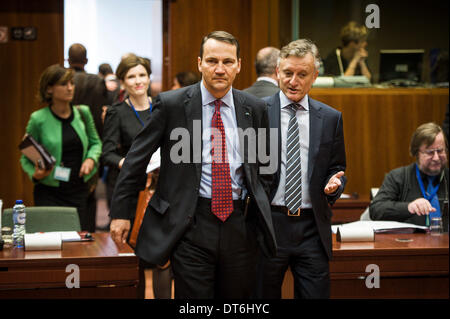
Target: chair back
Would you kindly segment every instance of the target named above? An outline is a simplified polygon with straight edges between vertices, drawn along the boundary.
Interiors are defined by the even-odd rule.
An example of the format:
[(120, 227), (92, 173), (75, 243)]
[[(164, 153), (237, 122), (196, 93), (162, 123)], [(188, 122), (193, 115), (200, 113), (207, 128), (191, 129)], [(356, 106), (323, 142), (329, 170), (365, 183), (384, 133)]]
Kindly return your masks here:
[(371, 188), (370, 191), (370, 198), (371, 200), (374, 199), (374, 198), (378, 192), (379, 190), (379, 188)]
[[(77, 209), (73, 207), (43, 206), (36, 206), (32, 207), (26, 207), (26, 233), (46, 232), (55, 231), (81, 231), (81, 227)], [(9, 227), (13, 228), (12, 208), (3, 210), (2, 227)]]
[[(362, 214), (361, 213), (360, 220), (373, 220), (370, 217), (369, 207), (368, 206)], [(372, 187), (371, 189), (370, 187), (370, 199), (373, 200), (377, 193), (379, 189), (380, 188), (376, 188)]]

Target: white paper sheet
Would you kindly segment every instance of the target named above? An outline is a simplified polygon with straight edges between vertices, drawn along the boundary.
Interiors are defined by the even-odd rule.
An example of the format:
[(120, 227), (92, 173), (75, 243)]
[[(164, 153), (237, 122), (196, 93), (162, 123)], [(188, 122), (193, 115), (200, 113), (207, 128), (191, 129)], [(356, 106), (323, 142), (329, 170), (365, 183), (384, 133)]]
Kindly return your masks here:
[(425, 226), (421, 226), (413, 224), (394, 221), (371, 221), (365, 220), (361, 221), (358, 221), (350, 223), (338, 225), (331, 225), (333, 233), (337, 233), (337, 227), (355, 228), (357, 229), (363, 227), (370, 227), (375, 232), (387, 231), (392, 230), (392, 231), (396, 230), (405, 229), (418, 229), (425, 230), (428, 228)]
[(151, 172), (160, 167), (161, 161), (160, 152), (160, 148), (158, 148), (156, 152), (153, 154), (147, 167), (146, 173), (149, 174), (147, 173)]

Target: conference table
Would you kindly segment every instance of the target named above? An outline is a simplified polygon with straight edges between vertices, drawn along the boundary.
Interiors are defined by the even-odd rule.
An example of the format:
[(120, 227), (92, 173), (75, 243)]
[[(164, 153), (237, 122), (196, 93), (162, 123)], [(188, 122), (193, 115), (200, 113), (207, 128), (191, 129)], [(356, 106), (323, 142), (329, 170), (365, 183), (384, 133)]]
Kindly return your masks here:
[[(350, 299), (383, 298), (392, 299), (396, 298), (417, 299), (449, 299), (449, 238), (448, 233), (436, 236), (424, 233), (412, 233), (410, 234), (375, 234), (374, 242), (338, 242), (333, 233), (333, 259), (330, 263), (330, 272), (331, 286), (330, 297), (337, 299), (345, 298)], [(285, 277), (282, 290), (282, 297), (288, 299), (293, 298), (293, 278), (289, 269)]]
[[(132, 248), (126, 244), (118, 246), (111, 239), (109, 233), (94, 233), (92, 241), (74, 242), (63, 242), (61, 250), (51, 251), (26, 251), (22, 248), (7, 247), (0, 251), (0, 299), (13, 298), (138, 298), (138, 259), (134, 254)], [(76, 283), (80, 283), (77, 289)]]
[[(131, 247), (125, 244), (118, 246), (112, 241), (108, 233), (95, 233), (91, 242), (65, 242), (60, 251), (25, 251), (21, 249), (8, 247), (0, 252), (0, 299), (15, 298), (138, 298), (138, 260)], [(338, 242), (333, 233), (333, 259), (330, 263), (331, 291), (331, 298), (437, 298), (449, 298), (449, 238), (448, 233), (438, 236), (427, 234), (414, 233), (412, 234), (376, 234), (374, 242)], [(293, 298), (293, 279), (290, 270), (287, 271), (283, 285), (282, 298)], [(74, 281), (74, 266), (78, 268), (79, 288), (68, 288)]]

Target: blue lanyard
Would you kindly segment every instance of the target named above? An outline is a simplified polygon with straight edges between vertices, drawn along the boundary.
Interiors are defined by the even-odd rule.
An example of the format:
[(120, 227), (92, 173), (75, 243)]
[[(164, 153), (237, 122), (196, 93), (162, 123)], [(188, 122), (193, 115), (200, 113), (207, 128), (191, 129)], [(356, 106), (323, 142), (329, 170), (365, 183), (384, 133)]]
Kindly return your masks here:
[[(141, 126), (145, 126), (144, 122), (143, 122), (135, 108), (133, 104), (132, 103), (130, 98), (128, 98), (128, 100), (137, 118), (140, 122), (143, 125)], [(151, 114), (152, 112), (152, 104), (149, 100), (150, 109), (149, 110)]]
[(432, 192), (429, 194), (426, 192), (424, 187), (422, 179), (421, 179), (419, 170), (417, 164), (415, 165), (416, 171), (416, 176), (422, 193), (424, 198), (430, 201), (436, 194), (439, 188), (439, 184), (435, 186), (432, 187)]
[[(432, 186), (431, 191), (432, 192), (428, 194), (425, 190), (422, 179), (420, 176), (419, 168), (418, 167), (415, 163), (416, 175), (423, 197), (426, 199), (431, 202), (431, 201), (436, 194), (439, 188), (440, 184), (435, 185), (437, 186)], [(427, 215), (426, 218), (426, 224), (429, 225), (429, 215)], [(431, 179), (428, 183), (432, 183)]]

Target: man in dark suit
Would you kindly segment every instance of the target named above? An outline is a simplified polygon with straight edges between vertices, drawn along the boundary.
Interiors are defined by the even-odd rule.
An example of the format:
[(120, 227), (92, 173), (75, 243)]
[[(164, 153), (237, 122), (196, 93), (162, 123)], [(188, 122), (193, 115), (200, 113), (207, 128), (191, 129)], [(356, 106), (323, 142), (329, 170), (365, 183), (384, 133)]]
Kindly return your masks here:
[(266, 47), (258, 51), (256, 58), (255, 64), (257, 79), (255, 83), (243, 91), (254, 95), (257, 97), (261, 98), (273, 95), (279, 91), (278, 82), (276, 72), (277, 61), (280, 50), (274, 47)]
[(275, 255), (276, 245), (268, 198), (271, 175), (258, 175), (262, 164), (248, 160), (250, 156), (241, 139), (242, 131), (269, 128), (267, 109), (264, 102), (250, 95), (232, 88), (233, 80), (240, 70), (239, 44), (231, 34), (223, 31), (215, 31), (203, 38), (197, 66), (202, 75), (201, 82), (181, 89), (161, 93), (155, 100), (152, 114), (147, 124), (137, 136), (125, 160), (114, 192), (111, 210), (111, 236), (117, 242), (125, 242), (130, 229), (130, 219), (134, 217), (138, 192), (145, 184), (145, 171), (151, 155), (160, 147), (161, 164), (158, 182), (145, 214), (136, 244), (136, 255), (150, 263), (163, 265), (170, 259), (174, 274), (176, 298), (249, 298), (254, 288), (256, 277), (255, 271), (258, 241), (266, 254)]
[(113, 101), (113, 95), (109, 93), (104, 80), (97, 75), (88, 73), (85, 70), (85, 66), (88, 62), (86, 49), (82, 44), (76, 43), (70, 46), (68, 53), (68, 61), (70, 66), (75, 72), (74, 78), (75, 90), (74, 97), (72, 103), (75, 105), (80, 104), (84, 104), (89, 106), (94, 118), (95, 125), (99, 136), (102, 136), (103, 122), (101, 118), (102, 110), (102, 106), (111, 105)]
[(342, 117), (341, 113), (330, 107), (309, 97), (308, 93), (318, 74), (320, 57), (316, 46), (309, 40), (302, 39), (294, 41), (282, 48), (277, 69), (281, 92), (265, 99), (269, 107), (270, 126), (279, 130), (279, 165), (275, 176), (270, 198), (273, 222), (278, 246), (278, 252), (276, 258), (267, 258), (263, 256), (259, 271), (258, 297), (267, 298), (281, 298), (281, 287), (286, 270), (290, 266), (294, 279), (294, 298), (329, 298), (329, 260), (332, 256), (331, 213), (330, 207), (343, 191), (346, 180), (344, 173), (346, 166)]

